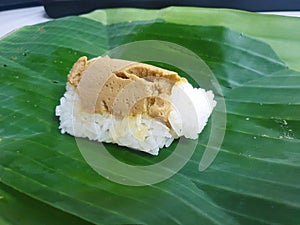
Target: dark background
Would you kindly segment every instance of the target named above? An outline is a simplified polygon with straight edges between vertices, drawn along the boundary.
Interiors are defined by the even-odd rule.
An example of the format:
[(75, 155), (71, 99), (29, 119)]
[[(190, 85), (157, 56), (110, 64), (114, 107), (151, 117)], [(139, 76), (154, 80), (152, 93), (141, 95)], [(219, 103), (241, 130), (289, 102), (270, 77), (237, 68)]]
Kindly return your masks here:
[(5, 10), (43, 5), (48, 16), (55, 18), (68, 15), (74, 15), (88, 12), (98, 8), (128, 7), (149, 8), (161, 8), (173, 5), (176, 6), (192, 6), (222, 8), (229, 8), (253, 11), (295, 11), (300, 10), (300, 0), (0, 0), (0, 11)]

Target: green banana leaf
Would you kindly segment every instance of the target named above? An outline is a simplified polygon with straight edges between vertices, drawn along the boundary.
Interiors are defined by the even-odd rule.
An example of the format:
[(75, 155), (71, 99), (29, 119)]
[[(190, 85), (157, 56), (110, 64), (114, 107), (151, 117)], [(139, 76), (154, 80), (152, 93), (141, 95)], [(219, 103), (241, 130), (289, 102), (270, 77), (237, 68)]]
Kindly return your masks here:
[(2, 201), (0, 205), (0, 213), (1, 211), (0, 224), (3, 225), (19, 224), (21, 225), (25, 224), (38, 225), (47, 223), (52, 225), (69, 224), (87, 225), (91, 224), (77, 217), (58, 210), (48, 205), (27, 196), (2, 183), (0, 185), (0, 194), (2, 197)]
[[(299, 153), (300, 119), (300, 91), (299, 55), (299, 31), (294, 28), (300, 25), (300, 19), (261, 15), (236, 11), (190, 8), (179, 8), (159, 10), (116, 9), (98, 11), (81, 17), (69, 17), (20, 29), (0, 40), (0, 52), (1, 103), (0, 110), (0, 179), (1, 183), (0, 202), (0, 223), (9, 224), (159, 224), (300, 224), (300, 157)], [(227, 121), (224, 140), (217, 157), (208, 169), (199, 173), (198, 166), (210, 136), (211, 120), (198, 139), (197, 148), (192, 157), (180, 171), (170, 178), (157, 184), (135, 187), (118, 184), (98, 175), (84, 160), (73, 137), (60, 134), (58, 120), (55, 116), (54, 110), (65, 90), (66, 77), (73, 63), (82, 55), (93, 57), (105, 54), (110, 50), (123, 44), (144, 40), (156, 40), (167, 41), (187, 48), (203, 59), (217, 78), (225, 98)], [(169, 148), (162, 150), (160, 156), (154, 157), (128, 150), (122, 151), (115, 145), (106, 145), (109, 152), (121, 161), (131, 164), (147, 165), (159, 162), (171, 155), (178, 141)], [(191, 76), (173, 65), (149, 62), (166, 68), (175, 70), (195, 84)], [(86, 141), (92, 146), (96, 143)]]

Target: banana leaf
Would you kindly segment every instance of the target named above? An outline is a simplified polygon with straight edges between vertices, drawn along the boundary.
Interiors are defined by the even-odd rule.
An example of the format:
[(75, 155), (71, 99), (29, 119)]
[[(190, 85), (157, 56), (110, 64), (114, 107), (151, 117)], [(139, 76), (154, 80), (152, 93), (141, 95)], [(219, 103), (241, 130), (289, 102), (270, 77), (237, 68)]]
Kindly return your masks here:
[[(169, 224), (300, 224), (300, 164), (299, 145), (300, 95), (299, 50), (299, 31), (294, 28), (300, 25), (300, 19), (261, 15), (236, 11), (176, 7), (158, 10), (115, 9), (97, 11), (81, 17), (70, 17), (22, 28), (0, 40), (0, 52), (1, 103), (0, 110), (0, 179), (1, 183), (0, 202), (0, 222), (8, 224), (154, 224), (160, 223)], [(58, 120), (55, 116), (55, 108), (64, 92), (68, 72), (78, 57), (85, 55), (90, 58), (106, 54), (119, 46), (133, 42), (157, 40), (175, 44), (191, 51), (205, 62), (216, 78), (220, 86), (220, 92), (226, 106), (226, 127), (217, 126), (225, 135), (217, 156), (208, 169), (199, 172), (199, 163), (207, 147), (213, 124), (211, 120), (197, 141), (195, 152), (185, 165), (175, 175), (161, 182), (145, 186), (129, 186), (116, 183), (96, 173), (83, 158), (74, 137), (60, 134)], [(177, 141), (155, 157), (107, 144), (106, 148), (117, 160), (133, 165), (144, 166), (160, 162), (169, 157), (181, 141)], [(150, 59), (149, 63), (177, 71), (197, 86), (191, 71), (183, 71), (175, 66)], [(92, 148), (98, 144), (85, 140), (81, 140)], [(206, 76), (200, 71), (198, 77)], [(159, 48), (162, 52), (171, 50)], [(185, 143), (187, 152), (190, 145)], [(214, 114), (221, 113), (217, 109)]]

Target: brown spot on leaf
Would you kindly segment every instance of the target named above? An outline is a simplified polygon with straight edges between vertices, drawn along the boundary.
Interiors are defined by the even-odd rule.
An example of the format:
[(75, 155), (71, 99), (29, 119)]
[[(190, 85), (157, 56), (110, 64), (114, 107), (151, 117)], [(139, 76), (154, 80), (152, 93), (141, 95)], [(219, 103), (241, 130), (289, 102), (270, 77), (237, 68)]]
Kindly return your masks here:
[(39, 29), (39, 32), (45, 32), (45, 30), (43, 26), (41, 26), (37, 29)]

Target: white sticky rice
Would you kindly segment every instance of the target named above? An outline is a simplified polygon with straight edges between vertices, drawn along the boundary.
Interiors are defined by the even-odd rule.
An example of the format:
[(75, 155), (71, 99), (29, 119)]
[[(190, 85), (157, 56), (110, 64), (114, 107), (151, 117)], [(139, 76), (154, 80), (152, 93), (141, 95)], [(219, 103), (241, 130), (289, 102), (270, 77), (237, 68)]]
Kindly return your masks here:
[(172, 105), (172, 110), (168, 118), (171, 128), (159, 121), (145, 114), (141, 114), (134, 116), (129, 116), (122, 119), (114, 116), (108, 113), (95, 114), (85, 112), (81, 110), (80, 101), (78, 94), (73, 86), (67, 83), (66, 92), (60, 100), (60, 105), (56, 107), (56, 116), (59, 116), (61, 133), (68, 133), (77, 137), (81, 137), (100, 142), (113, 143), (149, 153), (153, 155), (158, 155), (159, 149), (169, 146), (175, 138), (182, 136), (193, 139), (197, 139), (199, 134), (203, 129), (212, 111), (216, 104), (213, 93), (200, 88), (193, 88), (191, 84), (187, 83), (182, 83), (173, 86), (170, 98)]

